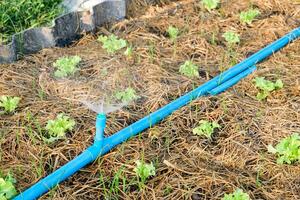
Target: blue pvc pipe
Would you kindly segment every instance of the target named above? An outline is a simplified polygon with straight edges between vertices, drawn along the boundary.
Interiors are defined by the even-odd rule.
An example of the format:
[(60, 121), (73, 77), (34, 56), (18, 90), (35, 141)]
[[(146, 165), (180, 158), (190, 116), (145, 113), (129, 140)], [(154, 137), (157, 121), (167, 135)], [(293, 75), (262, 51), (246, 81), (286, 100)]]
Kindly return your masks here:
[(99, 113), (96, 118), (96, 132), (94, 140), (96, 143), (104, 140), (104, 132), (106, 125), (106, 115), (103, 113)]
[(247, 69), (231, 79), (223, 83), (209, 92), (210, 95), (214, 95), (214, 96), (219, 94), (223, 92), (229, 88), (236, 84), (242, 79), (246, 77), (257, 69), (257, 68), (255, 65)]
[(174, 101), (160, 109), (109, 137), (94, 143), (94, 144), (74, 159), (59, 169), (38, 182), (34, 185), (14, 198), (17, 200), (31, 200), (39, 197), (73, 174), (94, 161), (97, 157), (105, 154), (115, 147), (117, 145), (125, 141), (144, 130), (154, 125), (175, 111), (184, 106), (196, 98), (206, 94), (210, 91), (215, 88), (256, 64), (262, 61), (300, 36), (300, 27), (291, 32), (275, 42), (261, 50), (235, 66), (224, 72), (220, 75), (207, 82), (201, 86)]

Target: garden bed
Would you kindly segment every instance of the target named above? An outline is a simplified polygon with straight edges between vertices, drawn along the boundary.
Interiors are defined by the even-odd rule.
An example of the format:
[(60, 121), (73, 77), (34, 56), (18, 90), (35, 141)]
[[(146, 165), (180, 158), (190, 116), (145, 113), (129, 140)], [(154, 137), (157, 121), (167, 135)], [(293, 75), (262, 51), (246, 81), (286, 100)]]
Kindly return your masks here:
[[(147, 7), (146, 15), (138, 15), (118, 23), (101, 28), (97, 35), (88, 34), (69, 47), (45, 49), (37, 54), (28, 56), (14, 64), (0, 65), (0, 95), (17, 96), (21, 98), (19, 106), (13, 114), (0, 115), (0, 133), (1, 143), (0, 161), (3, 174), (11, 173), (17, 180), (16, 187), (18, 191), (22, 191), (76, 156), (93, 142), (94, 133), (95, 114), (80, 103), (83, 96), (93, 99), (104, 95), (109, 96), (120, 90), (130, 87), (137, 91), (139, 99), (122, 109), (109, 114), (106, 135), (110, 135), (127, 126), (198, 86), (234, 64), (239, 62), (300, 25), (299, 3), (293, 0), (283, 1), (278, 0), (232, 1), (222, 1), (218, 9), (208, 11), (197, 1), (187, 0)], [(274, 147), (280, 140), (294, 133), (300, 132), (300, 40), (297, 40), (264, 62), (257, 65), (258, 71), (241, 82), (237, 86), (218, 96), (201, 98), (176, 112), (162, 122), (120, 146), (70, 178), (42, 197), (44, 199), (221, 199), (225, 193), (230, 193), (240, 188), (253, 199), (300, 199), (300, 168), (299, 163), (280, 165), (276, 163), (276, 156), (267, 151), (267, 146), (271, 143)], [(74, 119), (76, 123), (75, 128), (67, 134), (66, 139), (47, 144), (41, 137), (45, 132), (47, 121), (55, 118), (60, 113), (64, 113)], [(62, 56), (81, 56), (78, 72), (70, 78), (64, 79), (55, 78), (53, 63)], [(113, 55), (106, 52), (101, 43), (97, 40), (98, 36), (112, 33), (127, 41), (134, 48), (131, 56), (124, 55), (124, 48)], [(284, 87), (268, 96), (266, 100), (260, 101), (256, 98), (258, 91), (252, 80), (258, 76), (274, 81), (279, 79), (283, 81)], [(134, 170), (137, 160), (144, 160), (148, 163), (152, 162), (156, 169), (156, 175), (148, 179), (143, 189), (139, 188)], [(201, 120), (216, 121), (221, 127), (215, 131), (211, 139), (192, 134), (194, 129)], [(190, 78), (179, 73), (180, 66), (187, 60), (192, 60), (199, 68), (199, 77)], [(252, 7), (259, 9), (260, 15), (249, 25), (245, 25), (240, 22), (239, 13)], [(240, 43), (229, 48), (222, 35), (229, 30), (240, 34)], [(177, 27), (180, 33), (175, 42), (170, 39), (167, 31), (170, 26)]]

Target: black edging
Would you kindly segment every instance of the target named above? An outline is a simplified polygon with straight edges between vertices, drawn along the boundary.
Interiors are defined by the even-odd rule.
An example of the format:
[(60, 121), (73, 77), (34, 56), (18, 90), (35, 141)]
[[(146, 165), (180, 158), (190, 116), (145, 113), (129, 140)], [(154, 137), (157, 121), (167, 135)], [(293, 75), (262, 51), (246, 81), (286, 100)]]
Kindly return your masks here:
[(93, 7), (90, 11), (80, 12), (72, 12), (59, 17), (54, 20), (54, 24), (52, 27), (48, 27), (32, 28), (16, 34), (12, 38), (12, 42), (7, 45), (0, 45), (0, 63), (9, 63), (13, 62), (17, 60), (19, 56), (29, 54), (35, 53), (45, 48), (57, 46), (61, 47), (65, 46), (69, 44), (73, 41), (79, 39), (84, 32), (89, 32), (93, 31), (98, 27), (104, 24), (123, 19), (126, 15), (126, 0), (110, 0), (101, 3)]

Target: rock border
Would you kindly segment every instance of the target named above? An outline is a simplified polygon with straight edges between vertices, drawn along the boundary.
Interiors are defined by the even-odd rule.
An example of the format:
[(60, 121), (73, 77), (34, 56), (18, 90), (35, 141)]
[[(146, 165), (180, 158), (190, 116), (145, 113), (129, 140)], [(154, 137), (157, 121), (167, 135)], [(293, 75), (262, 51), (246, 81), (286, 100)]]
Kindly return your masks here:
[(126, 0), (108, 0), (92, 7), (90, 10), (84, 11), (71, 12), (63, 15), (55, 19), (52, 27), (47, 27), (31, 28), (12, 36), (12, 42), (6, 45), (0, 45), (0, 64), (11, 63), (17, 60), (20, 56), (35, 53), (45, 48), (58, 46), (59, 47), (63, 47), (80, 38), (83, 33), (88, 32), (95, 31), (96, 28), (104, 24), (124, 19), (126, 15)]

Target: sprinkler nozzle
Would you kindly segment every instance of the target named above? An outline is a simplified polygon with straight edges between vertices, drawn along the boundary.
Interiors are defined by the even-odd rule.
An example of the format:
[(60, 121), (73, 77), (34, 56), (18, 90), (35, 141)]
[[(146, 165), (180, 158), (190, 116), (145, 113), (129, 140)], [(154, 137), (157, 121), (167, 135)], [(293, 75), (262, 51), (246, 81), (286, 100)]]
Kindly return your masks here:
[(99, 113), (96, 118), (96, 129), (95, 142), (98, 142), (103, 140), (104, 138), (104, 132), (106, 125), (106, 115), (103, 113)]

